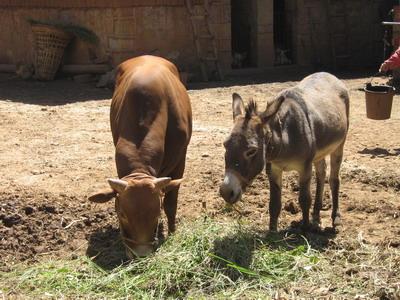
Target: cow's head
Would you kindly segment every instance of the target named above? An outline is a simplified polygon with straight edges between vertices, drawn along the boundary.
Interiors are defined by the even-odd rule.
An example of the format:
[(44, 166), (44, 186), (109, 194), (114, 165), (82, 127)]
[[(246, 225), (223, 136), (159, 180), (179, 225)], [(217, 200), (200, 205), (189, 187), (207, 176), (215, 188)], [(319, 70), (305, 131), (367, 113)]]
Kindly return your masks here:
[(225, 152), (225, 174), (224, 179), (220, 187), (220, 194), (226, 202), (231, 204), (235, 203), (241, 199), (242, 193), (249, 184), (262, 170), (265, 164), (265, 141), (268, 130), (268, 121), (272, 115), (276, 112), (281, 102), (281, 99), (275, 100), (269, 104), (265, 112), (259, 114), (257, 111), (257, 106), (255, 102), (251, 100), (247, 106), (244, 105), (242, 98), (235, 92), (232, 96), (233, 100), (232, 105), (234, 126), (230, 135), (224, 142)]
[(157, 244), (157, 234), (158, 224), (161, 212), (163, 197), (164, 193), (171, 189), (176, 188), (181, 183), (182, 179), (172, 181), (170, 177), (157, 178), (149, 176), (140, 177), (134, 176), (132, 177), (128, 176), (121, 179), (107, 179), (111, 189), (97, 193), (89, 197), (89, 200), (96, 203), (103, 203), (115, 198), (115, 206), (120, 225), (121, 235), (129, 258), (145, 256), (153, 252)]

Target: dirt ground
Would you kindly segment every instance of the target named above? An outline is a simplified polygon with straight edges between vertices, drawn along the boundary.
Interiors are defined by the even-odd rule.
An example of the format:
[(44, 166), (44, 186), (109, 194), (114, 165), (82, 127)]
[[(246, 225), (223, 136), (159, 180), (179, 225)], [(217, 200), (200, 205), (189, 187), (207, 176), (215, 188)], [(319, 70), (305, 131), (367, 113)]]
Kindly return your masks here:
[[(0, 79), (0, 221), (0, 268), (9, 269), (12, 265), (21, 261), (33, 261), (47, 255), (63, 256), (67, 253), (94, 255), (97, 245), (112, 246), (118, 238), (117, 222), (112, 202), (105, 204), (92, 204), (87, 201), (87, 196), (106, 186), (106, 178), (116, 176), (114, 161), (114, 152), (109, 125), (109, 111), (111, 91), (104, 89), (97, 89), (90, 84), (79, 84), (69, 80), (59, 80), (47, 83), (30, 81), (22, 81), (2, 75)], [(351, 92), (351, 122), (341, 174), (342, 182), (340, 197), (343, 226), (336, 236), (313, 235), (313, 242), (322, 245), (340, 240), (352, 240), (360, 237), (367, 243), (400, 247), (400, 96), (395, 96), (391, 119), (383, 121), (368, 120), (365, 115), (365, 98), (362, 89), (368, 77), (344, 79)], [(283, 89), (295, 85), (296, 81), (279, 80), (246, 82), (238, 81), (225, 83), (225, 87), (196, 86), (189, 90), (193, 110), (194, 128), (188, 155), (184, 181), (179, 197), (178, 222), (205, 214), (233, 222), (238, 218), (237, 214), (226, 209), (222, 199), (218, 195), (218, 185), (223, 177), (224, 165), (222, 143), (231, 130), (231, 93), (238, 92), (246, 99), (252, 97), (263, 107), (268, 99)], [(245, 195), (241, 207), (243, 214), (242, 219), (260, 229), (268, 229), (268, 183), (264, 172), (254, 182)], [(285, 206), (280, 217), (280, 229), (288, 228), (291, 221), (301, 219), (297, 206), (297, 188), (296, 173), (286, 173), (284, 179), (283, 202)], [(329, 185), (326, 183), (323, 217), (323, 226), (330, 226), (330, 204)], [(206, 203), (206, 212), (202, 207), (202, 202)]]

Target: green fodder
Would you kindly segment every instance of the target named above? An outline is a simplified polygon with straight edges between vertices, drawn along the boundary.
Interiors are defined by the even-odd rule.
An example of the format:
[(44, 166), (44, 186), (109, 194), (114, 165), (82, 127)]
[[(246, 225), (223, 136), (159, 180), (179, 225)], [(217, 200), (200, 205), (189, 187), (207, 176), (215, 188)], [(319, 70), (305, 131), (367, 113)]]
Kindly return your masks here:
[(308, 276), (313, 268), (317, 268), (319, 253), (311, 249), (306, 242), (290, 247), (286, 240), (280, 240), (252, 232), (250, 228), (221, 223), (210, 219), (193, 222), (181, 224), (177, 233), (172, 236), (151, 256), (133, 261), (128, 264), (118, 267), (111, 271), (106, 271), (97, 266), (90, 258), (83, 257), (73, 260), (51, 260), (29, 266), (19, 265), (12, 272), (0, 274), (0, 285), (3, 293), (28, 296), (45, 295), (56, 297), (115, 298), (135, 298), (152, 299), (157, 298), (198, 298), (204, 297), (229, 298), (273, 295), (273, 291), (292, 281), (296, 281)]

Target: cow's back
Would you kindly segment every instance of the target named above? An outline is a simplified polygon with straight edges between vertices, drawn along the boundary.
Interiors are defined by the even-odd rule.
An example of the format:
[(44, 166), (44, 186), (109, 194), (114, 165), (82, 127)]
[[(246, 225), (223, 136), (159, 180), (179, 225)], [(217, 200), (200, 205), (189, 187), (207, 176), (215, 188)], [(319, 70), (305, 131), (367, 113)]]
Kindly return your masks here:
[[(163, 58), (151, 56), (143, 56), (126, 61), (118, 67), (116, 85), (111, 105), (110, 120), (113, 139), (118, 151), (130, 157), (126, 160), (142, 160), (144, 164), (149, 164), (155, 171), (157, 175), (164, 170), (172, 169), (185, 152), (190, 139), (192, 122), (190, 101), (185, 88), (179, 78), (179, 74), (175, 66)], [(119, 166), (117, 158), (117, 170), (122, 174), (129, 172), (125, 166)], [(121, 167), (125, 170), (120, 172)]]

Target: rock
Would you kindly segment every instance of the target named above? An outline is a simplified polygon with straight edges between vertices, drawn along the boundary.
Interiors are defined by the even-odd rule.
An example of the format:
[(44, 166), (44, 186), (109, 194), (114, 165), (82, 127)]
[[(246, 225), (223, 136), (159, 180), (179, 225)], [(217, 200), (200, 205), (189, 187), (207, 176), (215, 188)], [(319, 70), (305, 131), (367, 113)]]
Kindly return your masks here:
[(285, 203), (284, 209), (292, 214), (297, 214), (299, 211), (299, 209), (297, 205), (292, 201)]
[(47, 204), (43, 205), (39, 208), (40, 211), (44, 211), (48, 213), (57, 213), (56, 207), (52, 205), (45, 205)]
[(33, 251), (38, 254), (39, 253), (40, 253), (44, 252), (45, 248), (44, 246), (37, 246), (33, 248)]
[(7, 227), (12, 227), (12, 226), (17, 224), (21, 222), (22, 218), (20, 215), (16, 214), (15, 215), (7, 216), (6, 215), (3, 219), (3, 224)]
[(34, 212), (34, 208), (30, 206), (26, 206), (24, 209), (26, 215), (30, 215)]
[(25, 80), (29, 79), (33, 77), (34, 69), (33, 65), (31, 64), (17, 64), (16, 69), (16, 75), (21, 78)]
[(101, 76), (99, 80), (96, 85), (96, 87), (101, 88), (112, 88), (114, 87), (115, 81), (116, 70), (115, 69), (113, 70), (108, 72)]
[(92, 221), (88, 218), (83, 221), (86, 226), (91, 226), (92, 225)]

